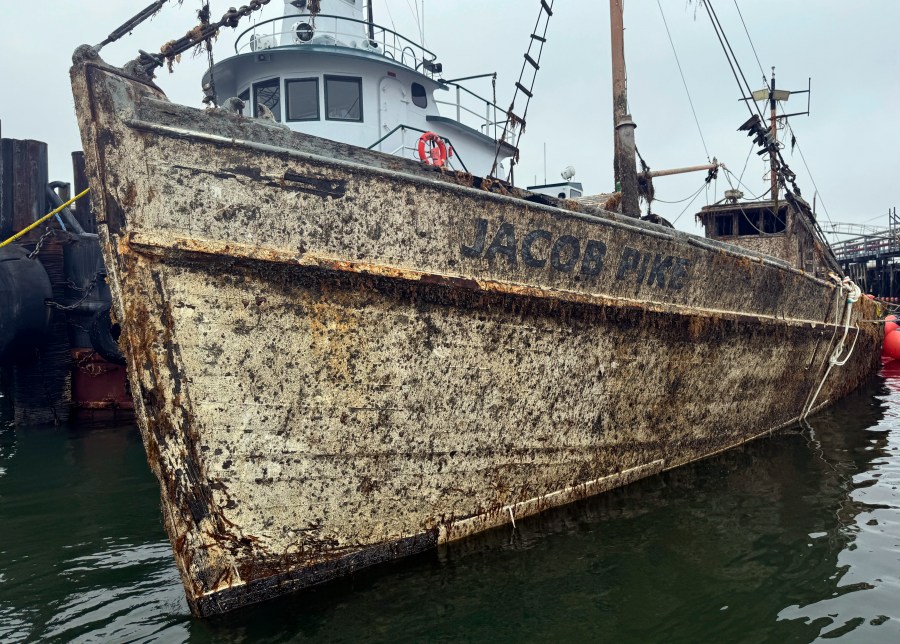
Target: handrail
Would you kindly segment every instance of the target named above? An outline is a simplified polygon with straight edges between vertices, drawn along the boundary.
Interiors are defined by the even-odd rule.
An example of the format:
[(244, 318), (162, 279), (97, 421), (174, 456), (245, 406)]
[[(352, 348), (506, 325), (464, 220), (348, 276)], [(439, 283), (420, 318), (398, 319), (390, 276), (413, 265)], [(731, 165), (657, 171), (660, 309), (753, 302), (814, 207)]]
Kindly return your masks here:
[[(383, 142), (398, 131), (410, 130), (424, 134), (428, 131), (403, 124), (397, 126), (372, 144), (366, 148), (371, 150), (376, 146)], [(458, 151), (450, 139), (451, 138), (441, 135), (437, 135), (453, 148), (454, 154), (462, 166), (465, 172), (471, 174)], [(400, 147), (406, 147), (404, 144)]]
[[(371, 39), (366, 31), (361, 31), (358, 37), (373, 44), (381, 44), (385, 56), (388, 56), (399, 63), (416, 70), (420, 67), (425, 67), (424, 71), (428, 71), (424, 64), (434, 62), (437, 58), (436, 54), (425, 47), (391, 29), (372, 23), (373, 30), (377, 30), (377, 36), (381, 36), (381, 43), (377, 42), (378, 38)], [(274, 30), (274, 24), (300, 19), (317, 20), (328, 20), (333, 19), (338, 23), (344, 22), (358, 24), (368, 29), (371, 24), (367, 21), (349, 17), (330, 14), (313, 14), (305, 13), (273, 18), (260, 22), (246, 29), (237, 36), (234, 47), (235, 53), (239, 54), (252, 43), (241, 42), (251, 31), (255, 36), (260, 27), (269, 24), (273, 25), (272, 36), (283, 36), (294, 32), (289, 28), (284, 28), (280, 31)], [(321, 31), (327, 34), (340, 35), (352, 35), (316, 26), (316, 31)], [(405, 52), (412, 52), (414, 60), (411, 65), (405, 62)], [(389, 45), (394, 54), (388, 51), (388, 35), (395, 41)], [(275, 45), (273, 49), (289, 45)], [(417, 50), (421, 53), (421, 57), (417, 54)], [(344, 46), (336, 44), (332, 46)]]
[[(438, 83), (443, 86), (453, 86), (458, 88), (476, 98), (482, 101), (495, 108), (500, 109), (496, 104), (490, 101), (475, 93), (466, 87), (454, 81), (438, 80)], [(475, 77), (469, 77), (472, 78), (478, 78), (477, 76)], [(462, 80), (469, 80), (468, 79), (459, 79)]]
[(849, 240), (832, 245), (831, 247), (838, 260), (845, 261), (856, 258), (885, 256), (888, 255), (900, 255), (900, 243), (897, 239), (886, 237), (865, 239)]
[[(505, 125), (507, 121), (505, 110), (496, 104), (488, 100), (462, 85), (454, 81), (438, 80), (439, 85), (446, 88), (455, 87), (457, 91), (457, 102), (434, 100), (438, 104), (456, 107), (457, 113), (457, 121), (462, 121), (460, 111), (466, 111), (482, 121), (480, 128), (484, 130), (486, 135), (492, 126), (494, 130), (492, 138), (496, 141), (500, 140), (499, 133), (500, 125)], [(468, 107), (463, 106), (459, 92), (464, 92), (483, 104), (486, 110), (486, 114), (481, 114)], [(507, 132), (507, 138), (502, 141), (507, 144), (514, 138), (517, 125), (513, 124), (512, 130)], [(498, 113), (504, 116), (502, 120), (498, 118)], [(469, 78), (479, 78), (477, 75)], [(458, 80), (468, 80), (468, 78)]]
[[(448, 101), (443, 101), (435, 99), (435, 103), (441, 105), (445, 105), (457, 108), (481, 119), (483, 119), (483, 115), (482, 115), (467, 107), (461, 105), (457, 103)], [(485, 123), (481, 125), (481, 128), (489, 127), (492, 123)]]
[(456, 84), (463, 81), (469, 80), (473, 80), (485, 78), (493, 78), (495, 81), (497, 78), (497, 72), (487, 73), (474, 75), (446, 80), (439, 80), (443, 84)]

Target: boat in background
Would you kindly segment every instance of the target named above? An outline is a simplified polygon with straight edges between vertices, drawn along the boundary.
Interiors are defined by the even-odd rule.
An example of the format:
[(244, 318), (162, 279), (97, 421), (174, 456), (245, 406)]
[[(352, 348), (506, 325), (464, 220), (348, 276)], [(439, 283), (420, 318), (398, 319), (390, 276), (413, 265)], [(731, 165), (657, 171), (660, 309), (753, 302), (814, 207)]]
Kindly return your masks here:
[[(161, 483), (164, 519), (191, 609), (199, 617), (220, 613), (461, 538), (718, 453), (792, 424), (857, 387), (878, 368), (881, 332), (874, 305), (822, 263), (812, 267), (566, 200), (518, 189), (507, 182), (418, 160), (401, 140), (365, 145), (364, 130), (395, 108), (381, 106), (380, 87), (426, 88), (426, 108), (408, 104), (398, 121), (377, 121), (378, 133), (417, 114), (477, 168), (490, 158), (477, 152), (484, 139), (428, 111), (439, 88), (406, 60), (340, 39), (329, 18), (315, 17), (331, 40), (316, 42), (316, 27), (290, 12), (274, 35), (294, 34), (302, 42), (250, 39), (256, 49), (214, 69), (215, 85), (265, 104), (265, 80), (253, 70), (278, 68), (281, 115), (339, 114), (337, 122), (287, 121), (296, 132), (281, 126), (273, 102), (255, 119), (239, 111), (244, 98), (207, 111), (172, 104), (152, 81), (152, 71), (172, 50), (118, 68), (101, 61), (96, 47), (79, 48), (70, 75), (107, 268), (148, 462)], [(345, 79), (329, 90), (335, 70), (304, 63), (305, 56), (340, 59)], [(502, 134), (493, 143), (496, 157), (510, 144)], [(317, 136), (346, 127), (348, 140)]]

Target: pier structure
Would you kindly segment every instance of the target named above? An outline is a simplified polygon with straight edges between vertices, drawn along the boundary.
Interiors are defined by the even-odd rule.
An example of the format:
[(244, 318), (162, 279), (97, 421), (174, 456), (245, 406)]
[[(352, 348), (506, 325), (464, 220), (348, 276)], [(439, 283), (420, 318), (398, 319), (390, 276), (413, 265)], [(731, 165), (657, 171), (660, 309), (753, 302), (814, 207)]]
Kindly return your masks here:
[[(83, 153), (73, 152), (73, 183), (49, 180), (47, 144), (41, 141), (0, 138), (0, 380), (4, 392), (11, 401), (17, 427), (65, 423), (73, 410), (80, 419), (99, 420), (132, 414), (133, 404), (128, 391), (123, 360), (114, 339), (115, 329), (109, 313), (111, 300), (87, 189)], [(67, 207), (74, 195), (85, 195)]]
[(880, 298), (900, 301), (900, 219), (894, 206), (887, 214), (888, 223), (887, 227), (858, 224), (833, 224), (825, 228), (832, 236), (843, 236), (842, 240), (830, 244), (844, 272), (866, 292)]

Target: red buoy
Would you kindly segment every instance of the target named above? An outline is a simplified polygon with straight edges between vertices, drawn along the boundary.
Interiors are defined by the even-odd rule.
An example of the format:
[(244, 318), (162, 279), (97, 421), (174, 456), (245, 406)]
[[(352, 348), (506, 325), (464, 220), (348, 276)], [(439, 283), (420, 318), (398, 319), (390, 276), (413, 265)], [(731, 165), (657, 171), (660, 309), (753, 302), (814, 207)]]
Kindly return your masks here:
[(896, 331), (887, 334), (884, 339), (882, 355), (895, 360), (900, 360), (900, 332)]
[(885, 317), (885, 325), (884, 332), (886, 336), (893, 331), (900, 327), (897, 322), (898, 320), (897, 316), (892, 314)]

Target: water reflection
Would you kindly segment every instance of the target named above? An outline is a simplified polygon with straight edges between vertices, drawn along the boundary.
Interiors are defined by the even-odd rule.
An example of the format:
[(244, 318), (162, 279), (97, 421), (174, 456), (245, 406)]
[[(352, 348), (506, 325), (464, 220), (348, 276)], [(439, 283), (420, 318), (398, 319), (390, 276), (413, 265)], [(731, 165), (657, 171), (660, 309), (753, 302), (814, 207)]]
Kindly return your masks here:
[(0, 462), (7, 472), (0, 480), (0, 568), (0, 641), (71, 640), (81, 637), (108, 641), (143, 638), (160, 627), (169, 628), (172, 614), (185, 615), (186, 609), (168, 543), (161, 528), (158, 489), (146, 466), (139, 438), (133, 427), (83, 431), (50, 427), (19, 431), (7, 425), (0, 432)]
[(0, 641), (52, 640), (245, 642), (252, 641), (585, 640), (646, 641), (805, 641), (842, 634), (855, 641), (894, 641), (900, 634), (900, 502), (900, 370), (891, 368), (878, 381), (812, 422), (812, 429), (781, 435), (588, 501), (518, 523), (518, 530), (502, 529), (410, 559), (369, 570), (334, 584), (204, 622), (190, 618), (160, 518), (158, 488), (146, 465), (137, 432), (128, 427), (105, 430), (52, 429), (20, 431), (2, 425), (0, 437)]
[[(850, 634), (858, 641), (889, 641), (900, 639), (900, 615), (898, 611), (900, 592), (900, 473), (900, 436), (897, 419), (900, 414), (900, 364), (893, 362), (883, 370), (884, 385), (871, 402), (871, 407), (880, 406), (883, 416), (867, 424), (860, 432), (864, 439), (832, 454), (830, 459), (845, 482), (848, 496), (837, 512), (836, 537), (843, 546), (838, 553), (831, 579), (835, 588), (829, 596), (804, 604), (790, 605), (779, 614), (779, 619), (800, 621), (819, 628), (819, 636), (832, 638)], [(846, 416), (845, 410), (836, 410), (819, 422), (826, 430), (838, 435), (855, 420)]]

